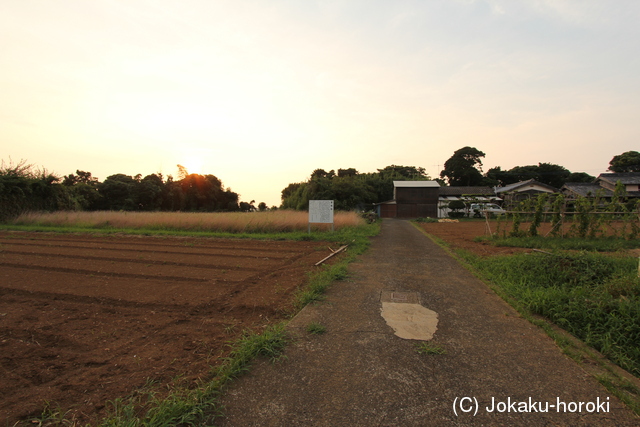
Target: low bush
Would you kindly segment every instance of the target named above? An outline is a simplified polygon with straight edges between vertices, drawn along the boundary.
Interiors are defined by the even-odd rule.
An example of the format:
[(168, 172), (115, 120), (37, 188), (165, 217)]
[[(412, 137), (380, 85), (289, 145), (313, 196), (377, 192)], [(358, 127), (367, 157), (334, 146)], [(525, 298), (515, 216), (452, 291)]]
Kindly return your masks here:
[(542, 315), (584, 341), (607, 356), (612, 361), (636, 375), (640, 375), (640, 321), (640, 280), (638, 276), (638, 261), (636, 257), (612, 256), (590, 253), (556, 255), (538, 254), (525, 254), (501, 257), (483, 258), (465, 255), (468, 261), (509, 296), (516, 300), (532, 313)]

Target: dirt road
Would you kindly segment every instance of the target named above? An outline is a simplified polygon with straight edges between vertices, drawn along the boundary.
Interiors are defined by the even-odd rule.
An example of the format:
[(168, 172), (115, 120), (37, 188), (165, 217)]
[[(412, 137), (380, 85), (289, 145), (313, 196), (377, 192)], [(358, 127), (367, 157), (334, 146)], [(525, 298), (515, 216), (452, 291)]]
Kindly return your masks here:
[[(523, 318), (408, 221), (385, 220), (381, 234), (375, 238), (371, 249), (351, 266), (349, 280), (334, 283), (324, 302), (305, 308), (288, 326), (297, 339), (287, 350), (285, 360), (277, 363), (259, 362), (249, 374), (241, 378), (229, 389), (224, 402), (227, 416), (217, 424), (228, 426), (347, 426), (550, 425), (638, 425), (640, 420), (574, 362), (566, 357), (548, 336)], [(420, 354), (416, 350), (417, 341), (398, 338), (380, 315), (381, 295), (389, 295), (387, 291), (416, 293), (421, 304), (438, 314), (437, 330), (431, 342), (445, 350), (446, 354)], [(305, 331), (310, 322), (319, 322), (327, 328), (324, 334), (314, 335)]]

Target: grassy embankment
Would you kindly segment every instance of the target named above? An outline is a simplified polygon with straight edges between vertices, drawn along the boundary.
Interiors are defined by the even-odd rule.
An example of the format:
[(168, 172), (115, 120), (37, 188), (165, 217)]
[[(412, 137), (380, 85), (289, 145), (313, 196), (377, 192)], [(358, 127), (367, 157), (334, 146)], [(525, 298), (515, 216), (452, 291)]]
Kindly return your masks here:
[[(640, 247), (640, 242), (611, 238), (589, 239), (573, 238), (569, 239), (533, 237), (497, 239), (494, 244), (501, 246), (544, 248), (546, 253), (537, 253), (489, 257), (481, 257), (465, 252), (458, 252), (482, 277), (494, 285), (494, 289), (513, 305), (524, 315), (550, 333), (570, 356), (574, 356), (561, 336), (556, 335), (546, 322), (539, 317), (546, 319), (578, 338), (636, 377), (640, 376), (640, 283), (637, 251), (622, 250)], [(605, 369), (606, 374), (597, 377), (605, 386), (629, 405), (636, 413), (640, 414), (640, 388), (614, 372)]]
[[(25, 214), (10, 223), (0, 225), (0, 230), (111, 233), (268, 239), (332, 241), (342, 245), (349, 244), (349, 250), (343, 253), (337, 262), (321, 267), (314, 273), (309, 275), (308, 284), (295, 297), (292, 304), (297, 311), (310, 302), (319, 300), (326, 289), (332, 282), (347, 277), (347, 265), (369, 246), (369, 238), (379, 233), (379, 224), (368, 224), (354, 212), (336, 212), (334, 218), (335, 232), (330, 232), (327, 224), (312, 225), (312, 232), (308, 234), (308, 216), (307, 212), (276, 211), (253, 213), (147, 213), (115, 212), (66, 212)], [(265, 356), (275, 361), (279, 358), (288, 340), (283, 323), (269, 327), (261, 333), (246, 331), (238, 341), (230, 344), (231, 352), (222, 362), (211, 368), (211, 372), (200, 382), (189, 387), (176, 387), (165, 393), (157, 394), (153, 388), (135, 391), (131, 396), (108, 402), (111, 414), (99, 423), (103, 426), (143, 426), (198, 425), (205, 424), (221, 413), (219, 398), (225, 387), (229, 382), (246, 371), (256, 357)], [(73, 420), (66, 419), (66, 413), (60, 408), (48, 408), (43, 414), (40, 421), (42, 425), (74, 425)]]

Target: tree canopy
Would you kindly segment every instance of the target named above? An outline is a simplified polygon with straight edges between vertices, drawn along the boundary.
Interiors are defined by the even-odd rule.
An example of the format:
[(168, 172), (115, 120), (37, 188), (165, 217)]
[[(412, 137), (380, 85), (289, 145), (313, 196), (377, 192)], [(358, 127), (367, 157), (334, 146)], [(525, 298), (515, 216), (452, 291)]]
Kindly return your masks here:
[[(488, 186), (503, 186), (526, 180), (532, 179), (559, 189), (566, 182), (592, 182), (595, 178), (585, 173), (573, 174), (567, 169), (562, 166), (549, 163), (539, 163), (538, 165), (516, 166), (507, 171), (503, 171), (499, 166), (489, 169), (485, 176), (485, 181)], [(570, 181), (572, 176), (576, 181)]]
[[(109, 175), (102, 183), (89, 172), (78, 170), (74, 173), (60, 178), (43, 170), (38, 170), (23, 161), (17, 164), (3, 162), (0, 166), (0, 221), (15, 216), (23, 212), (33, 210), (115, 210), (138, 211), (236, 211), (240, 210), (251, 211), (256, 209), (253, 203), (240, 202), (238, 194), (224, 187), (222, 181), (213, 175), (188, 174), (184, 168), (179, 168), (183, 179), (176, 181), (170, 176), (165, 180), (161, 173), (151, 174), (143, 177), (139, 174), (135, 176), (120, 174)], [(262, 210), (266, 210), (266, 205), (262, 204)]]
[(482, 163), (481, 159), (485, 157), (485, 153), (473, 147), (466, 146), (456, 151), (444, 164), (444, 168), (440, 174), (440, 178), (446, 178), (449, 186), (477, 186), (483, 184)]
[(628, 151), (618, 155), (614, 156), (609, 163), (609, 171), (618, 173), (633, 172), (640, 172), (640, 152), (636, 151)]
[(365, 210), (371, 208), (372, 204), (392, 199), (393, 195), (393, 180), (430, 180), (423, 167), (390, 165), (373, 173), (359, 173), (355, 168), (339, 169), (337, 175), (334, 170), (327, 172), (323, 169), (317, 169), (313, 171), (308, 181), (299, 183), (291, 183), (281, 191), (282, 208), (302, 210), (308, 209), (308, 200), (335, 200), (335, 208), (340, 210), (359, 209)]

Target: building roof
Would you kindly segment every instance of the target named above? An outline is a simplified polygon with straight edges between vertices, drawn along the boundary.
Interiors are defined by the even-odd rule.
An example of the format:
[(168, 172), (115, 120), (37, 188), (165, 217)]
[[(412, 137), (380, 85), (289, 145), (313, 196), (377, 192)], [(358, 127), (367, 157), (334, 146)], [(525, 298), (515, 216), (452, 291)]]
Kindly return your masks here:
[(394, 187), (433, 187), (437, 188), (441, 186), (440, 185), (437, 181), (393, 181)]
[(483, 186), (447, 186), (442, 188), (441, 186), (439, 194), (442, 196), (450, 196), (473, 195), (493, 195), (495, 194), (493, 189), (489, 187)]
[(625, 185), (633, 185), (637, 184), (640, 185), (640, 172), (631, 172), (627, 173), (603, 173), (599, 175), (597, 179), (610, 183), (614, 185), (619, 181)]
[(540, 186), (545, 188), (553, 192), (557, 191), (557, 189), (549, 185), (539, 182), (534, 179), (530, 179), (528, 180), (519, 182), (502, 187), (495, 188), (495, 192), (496, 194), (510, 191), (514, 191), (527, 186)]
[(614, 192), (601, 186), (595, 183), (565, 183), (561, 190), (570, 192), (583, 197), (595, 196), (596, 194), (600, 194), (604, 197), (612, 197)]

